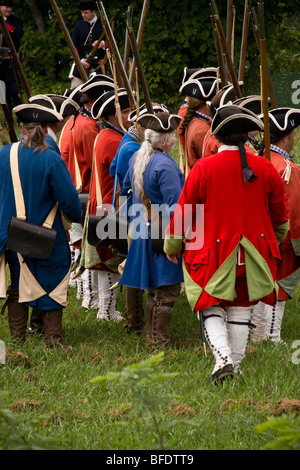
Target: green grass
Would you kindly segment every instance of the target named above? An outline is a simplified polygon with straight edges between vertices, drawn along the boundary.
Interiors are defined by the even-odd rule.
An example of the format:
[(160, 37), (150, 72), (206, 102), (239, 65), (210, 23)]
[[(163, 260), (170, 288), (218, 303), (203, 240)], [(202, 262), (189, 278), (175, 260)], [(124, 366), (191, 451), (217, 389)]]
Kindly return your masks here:
[[(138, 418), (130, 413), (134, 405), (130, 385), (114, 383), (95, 384), (90, 382), (94, 377), (120, 371), (124, 368), (158, 353), (146, 347), (144, 337), (126, 333), (122, 323), (105, 323), (96, 319), (96, 310), (85, 311), (80, 305), (74, 288), (70, 288), (70, 304), (64, 312), (64, 349), (46, 350), (43, 336), (30, 336), (22, 347), (13, 343), (10, 338), (6, 314), (0, 317), (0, 337), (5, 341), (7, 349), (7, 364), (0, 369), (0, 391), (9, 391), (10, 409), (33, 423), (33, 431), (43, 437), (51, 437), (53, 443), (62, 449), (73, 450), (136, 450), (159, 449), (159, 443), (152, 423), (142, 408), (138, 413)], [(175, 395), (168, 403), (158, 407), (156, 411), (166, 449), (187, 450), (210, 449), (259, 449), (273, 437), (272, 431), (259, 435), (254, 427), (275, 414), (295, 412), (293, 400), (299, 399), (299, 365), (292, 363), (293, 342), (300, 338), (300, 324), (297, 297), (288, 302), (283, 324), (282, 336), (287, 345), (275, 346), (269, 343), (257, 345), (249, 344), (243, 364), (243, 376), (217, 387), (209, 381), (214, 359), (210, 353), (205, 357), (202, 348), (198, 322), (188, 305), (183, 293), (174, 311), (171, 327), (171, 344), (165, 351), (165, 358), (158, 368), (161, 373), (179, 373), (176, 377), (155, 384), (149, 391), (157, 397), (167, 394)], [(9, 431), (6, 439), (0, 440), (0, 448), (10, 448)], [(122, 310), (124, 306), (124, 293), (118, 292), (118, 307)], [(41, 421), (37, 418), (46, 415)]]

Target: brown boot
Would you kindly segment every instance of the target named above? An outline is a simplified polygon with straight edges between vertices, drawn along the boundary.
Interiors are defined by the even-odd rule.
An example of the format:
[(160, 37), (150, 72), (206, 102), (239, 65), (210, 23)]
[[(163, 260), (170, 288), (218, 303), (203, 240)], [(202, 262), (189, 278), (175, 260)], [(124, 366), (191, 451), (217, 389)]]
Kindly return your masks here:
[(166, 304), (161, 303), (157, 303), (153, 310), (152, 328), (153, 338), (153, 344), (155, 347), (168, 346), (170, 338), (169, 335), (169, 329), (173, 313), (173, 304), (165, 303)]
[(126, 301), (125, 312), (126, 322), (125, 327), (129, 333), (134, 330), (137, 334), (141, 334), (143, 332), (145, 324), (143, 302), (143, 295), (144, 291), (142, 290), (126, 286)]
[(149, 294), (148, 294), (146, 302), (146, 345), (148, 346), (152, 346), (153, 344), (153, 311), (156, 304), (156, 303), (153, 296)]
[(19, 297), (19, 293), (18, 289), (9, 289), (8, 292), (7, 306), (8, 308), (8, 317), (10, 332), (11, 336), (15, 339), (19, 341), (24, 342), (26, 338), (27, 325), (28, 321), (28, 307), (24, 304), (18, 302)]
[(47, 348), (51, 348), (61, 344), (62, 342), (62, 308), (54, 310), (43, 312), (43, 317), (45, 332), (45, 340)]

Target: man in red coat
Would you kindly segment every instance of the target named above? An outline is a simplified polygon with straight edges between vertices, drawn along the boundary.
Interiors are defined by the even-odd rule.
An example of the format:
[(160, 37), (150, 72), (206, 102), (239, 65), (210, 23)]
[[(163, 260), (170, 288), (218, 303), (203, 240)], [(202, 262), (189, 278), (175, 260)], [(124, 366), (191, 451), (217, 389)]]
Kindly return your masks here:
[(181, 127), (185, 145), (184, 152), (186, 160), (186, 166), (185, 177), (187, 177), (189, 172), (197, 160), (202, 157), (202, 152), (203, 140), (211, 125), (211, 110), (208, 103), (215, 95), (217, 91), (217, 86), (218, 80), (214, 77), (209, 77), (205, 76), (197, 79), (190, 79), (184, 83), (179, 90), (183, 94), (188, 97), (187, 107), (183, 118), (180, 125)]
[[(101, 119), (102, 122), (100, 131), (95, 142), (94, 151), (94, 164), (89, 201), (89, 214), (101, 213), (111, 210), (114, 181), (110, 175), (109, 170), (112, 161), (115, 156), (121, 141), (131, 123), (127, 118), (131, 110), (127, 93), (124, 88), (119, 88), (117, 95), (120, 106), (116, 106), (116, 98), (115, 89), (105, 93), (96, 100), (92, 108), (92, 114), (95, 119)], [(99, 309), (96, 317), (101, 320), (110, 320), (119, 321), (124, 319), (119, 312), (115, 310), (116, 304), (117, 290), (109, 290), (119, 279), (117, 268), (119, 263), (123, 260), (119, 257), (114, 255), (110, 249), (99, 247), (97, 250), (100, 258), (99, 263), (93, 267), (98, 277), (99, 295)]]
[(300, 167), (294, 163), (291, 153), (294, 145), (296, 129), (300, 124), (300, 110), (288, 108), (280, 108), (269, 111), (270, 131), (270, 149), (271, 161), (284, 183), (284, 187), (289, 223), (289, 230), (287, 235), (280, 245), (281, 258), (278, 262), (277, 281), (279, 288), (277, 304), (270, 306), (260, 302), (255, 308), (253, 314), (253, 322), (256, 326), (251, 335), (251, 340), (255, 342), (263, 340), (270, 340), (274, 343), (281, 341), (281, 327), (286, 301), (292, 298), (295, 290), (300, 280), (300, 216), (299, 212), (300, 204)]
[[(283, 183), (274, 167), (268, 160), (249, 153), (244, 145), (248, 137), (248, 132), (263, 129), (263, 123), (254, 113), (238, 106), (226, 105), (217, 110), (212, 123), (212, 133), (216, 135), (219, 145), (219, 154), (200, 159), (194, 166), (186, 181), (165, 239), (165, 251), (171, 261), (176, 262), (184, 241), (183, 266), (186, 294), (193, 311), (203, 313), (206, 339), (212, 350), (215, 361), (211, 380), (217, 381), (234, 372), (239, 372), (241, 362), (244, 357), (249, 334), (249, 326), (253, 305), (262, 299), (269, 304), (276, 302), (276, 261), (280, 256), (277, 240), (285, 238), (288, 222), (286, 212)], [(198, 217), (199, 208), (203, 217)]]
[[(60, 145), (61, 155), (64, 160), (71, 175), (74, 184), (80, 194), (88, 194), (90, 190), (90, 183), (92, 168), (94, 141), (100, 129), (96, 119), (92, 116), (91, 111), (93, 105), (100, 95), (114, 87), (113, 80), (109, 77), (99, 74), (94, 73), (87, 82), (71, 92), (69, 97), (79, 99), (81, 104), (81, 108), (78, 114), (70, 118), (65, 127), (60, 138)], [(77, 285), (77, 298), (83, 298), (82, 302), (82, 306), (87, 309), (98, 307), (98, 290), (97, 279), (92, 271), (86, 270), (81, 276), (76, 279)], [(75, 261), (79, 261), (81, 252), (83, 229), (82, 223), (78, 224), (72, 224), (71, 231), (71, 244), (75, 251)]]

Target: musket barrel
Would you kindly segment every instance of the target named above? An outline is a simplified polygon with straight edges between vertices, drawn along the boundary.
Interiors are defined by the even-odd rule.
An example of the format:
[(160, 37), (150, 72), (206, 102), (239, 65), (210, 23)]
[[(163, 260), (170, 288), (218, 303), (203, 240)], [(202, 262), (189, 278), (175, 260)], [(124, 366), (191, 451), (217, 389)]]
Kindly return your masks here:
[[(148, 13), (150, 0), (144, 0), (142, 12), (140, 20), (138, 32), (137, 37), (137, 41), (136, 39), (138, 51), (140, 51), (142, 42), (142, 39), (144, 31), (146, 19)], [(135, 59), (134, 57), (133, 59), (129, 76), (129, 81), (132, 85), (134, 79)]]
[(64, 21), (55, 1), (56, 0), (50, 0), (51, 6), (56, 16), (70, 50), (77, 68), (81, 78), (84, 83), (88, 80), (88, 76), (80, 60), (80, 58), (77, 52), (73, 42), (64, 22)]
[(153, 108), (145, 78), (140, 58), (137, 44), (135, 38), (131, 22), (131, 19), (129, 14), (127, 11), (126, 15), (128, 32), (130, 41), (134, 56), (137, 66), (138, 72), (142, 87), (147, 110), (149, 113), (153, 113)]
[(267, 65), (266, 42), (265, 34), (264, 15), (264, 4), (261, 2), (258, 3), (259, 21), (260, 45), (261, 71), (261, 79), (262, 97), (263, 105), (264, 127), (264, 137), (265, 153), (265, 157), (270, 161), (270, 139), (269, 116), (268, 94), (267, 81)]

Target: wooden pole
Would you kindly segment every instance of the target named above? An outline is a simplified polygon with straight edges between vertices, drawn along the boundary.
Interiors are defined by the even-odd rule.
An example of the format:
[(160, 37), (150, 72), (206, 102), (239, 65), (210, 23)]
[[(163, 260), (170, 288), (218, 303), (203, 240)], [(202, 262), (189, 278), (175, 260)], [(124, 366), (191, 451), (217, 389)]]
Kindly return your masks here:
[(261, 88), (263, 108), (264, 124), (264, 135), (265, 153), (265, 157), (270, 161), (270, 138), (269, 115), (268, 90), (267, 83), (267, 64), (266, 41), (265, 31), (264, 14), (264, 3), (260, 1), (258, 4), (259, 24), (260, 44), (261, 75)]

